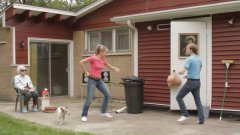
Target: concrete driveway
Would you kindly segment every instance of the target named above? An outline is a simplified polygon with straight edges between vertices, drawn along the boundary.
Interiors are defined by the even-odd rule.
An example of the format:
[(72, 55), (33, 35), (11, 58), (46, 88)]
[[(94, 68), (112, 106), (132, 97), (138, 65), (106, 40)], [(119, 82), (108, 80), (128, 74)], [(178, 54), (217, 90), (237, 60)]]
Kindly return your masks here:
[(204, 125), (200, 125), (196, 124), (197, 118), (196, 114), (193, 114), (190, 119), (183, 123), (177, 123), (176, 120), (180, 117), (179, 112), (174, 111), (169, 111), (168, 109), (158, 108), (158, 109), (150, 107), (146, 108), (143, 113), (138, 114), (120, 113), (119, 114), (115, 113), (116, 110), (124, 106), (124, 104), (117, 102), (111, 103), (111, 112), (114, 117), (112, 118), (106, 118), (99, 115), (99, 112), (101, 103), (96, 99), (90, 108), (87, 122), (81, 122), (81, 118), (80, 116), (82, 108), (82, 103), (79, 99), (75, 99), (64, 97), (58, 98), (52, 98), (50, 102), (52, 106), (68, 106), (71, 114), (67, 116), (65, 121), (63, 125), (57, 125), (57, 118), (55, 113), (34, 112), (22, 113), (14, 111), (14, 102), (4, 102), (0, 101), (0, 111), (21, 119), (25, 119), (33, 122), (58, 128), (67, 129), (75, 131), (88, 132), (98, 135), (240, 135), (240, 122), (238, 118), (225, 118), (224, 116), (222, 121), (220, 121), (218, 116), (211, 116), (206, 121)]

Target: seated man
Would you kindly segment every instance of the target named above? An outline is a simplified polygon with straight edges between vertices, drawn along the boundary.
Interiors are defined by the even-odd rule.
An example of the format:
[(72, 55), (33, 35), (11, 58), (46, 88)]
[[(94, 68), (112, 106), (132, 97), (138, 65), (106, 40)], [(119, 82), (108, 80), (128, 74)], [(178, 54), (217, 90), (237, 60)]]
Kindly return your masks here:
[(21, 65), (17, 67), (17, 72), (19, 74), (14, 77), (14, 86), (15, 88), (20, 90), (20, 91), (24, 97), (24, 105), (22, 109), (22, 112), (28, 112), (27, 108), (28, 104), (29, 101), (32, 96), (33, 98), (33, 104), (32, 111), (37, 112), (38, 110), (37, 105), (38, 101), (38, 97), (39, 95), (35, 88), (34, 88), (31, 80), (29, 76), (27, 74), (26, 76), (27, 68), (25, 66)]

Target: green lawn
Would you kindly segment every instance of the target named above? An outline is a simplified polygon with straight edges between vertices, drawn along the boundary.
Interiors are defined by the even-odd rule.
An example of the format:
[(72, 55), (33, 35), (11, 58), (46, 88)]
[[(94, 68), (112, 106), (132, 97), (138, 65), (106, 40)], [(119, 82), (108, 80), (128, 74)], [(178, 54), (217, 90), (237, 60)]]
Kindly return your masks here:
[(12, 116), (0, 112), (0, 135), (94, 135), (89, 133), (83, 132), (76, 132), (68, 130), (64, 130), (45, 126), (31, 122), (25, 121), (27, 120), (18, 119), (11, 117)]

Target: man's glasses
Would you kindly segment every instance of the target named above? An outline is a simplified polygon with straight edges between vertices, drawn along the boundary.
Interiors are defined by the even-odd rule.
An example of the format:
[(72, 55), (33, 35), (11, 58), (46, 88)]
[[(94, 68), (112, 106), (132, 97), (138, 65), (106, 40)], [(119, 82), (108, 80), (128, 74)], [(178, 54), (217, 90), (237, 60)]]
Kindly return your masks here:
[(21, 70), (21, 72), (26, 72), (28, 70)]

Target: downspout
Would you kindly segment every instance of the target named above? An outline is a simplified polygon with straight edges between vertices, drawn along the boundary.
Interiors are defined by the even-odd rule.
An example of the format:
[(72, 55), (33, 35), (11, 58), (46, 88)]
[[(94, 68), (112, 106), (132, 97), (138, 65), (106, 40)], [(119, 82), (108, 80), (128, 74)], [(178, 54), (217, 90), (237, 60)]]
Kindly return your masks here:
[(5, 12), (1, 12), (3, 13), (0, 13), (0, 20), (2, 17), (2, 27), (5, 27)]
[(138, 31), (136, 27), (131, 23), (131, 20), (127, 20), (127, 24), (130, 28), (131, 29), (133, 30), (133, 40), (134, 38), (133, 45), (134, 50), (133, 48), (134, 54), (133, 52), (134, 60), (134, 66), (133, 64), (134, 70), (134, 76), (138, 76)]

